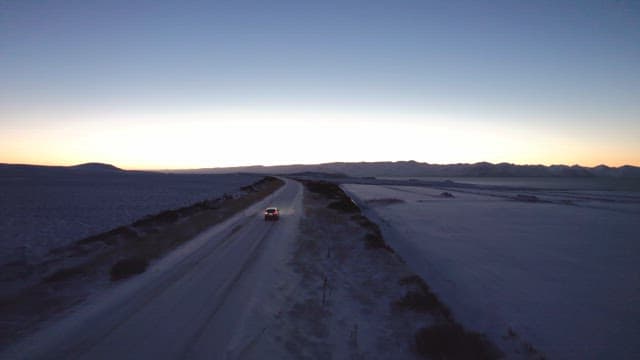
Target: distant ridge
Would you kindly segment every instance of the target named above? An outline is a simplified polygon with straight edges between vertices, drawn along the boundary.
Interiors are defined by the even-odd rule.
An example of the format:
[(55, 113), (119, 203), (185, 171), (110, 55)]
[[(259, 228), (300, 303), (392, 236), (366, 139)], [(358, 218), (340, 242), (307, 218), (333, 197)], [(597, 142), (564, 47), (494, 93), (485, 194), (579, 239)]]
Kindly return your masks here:
[[(602, 165), (591, 167), (559, 165), (519, 165), (508, 163), (497, 163), (482, 162), (471, 164), (432, 164), (413, 161), (397, 161), (395, 162), (338, 162), (306, 165), (302, 164), (270, 166), (259, 165), (238, 167), (190, 169), (180, 170), (164, 170), (160, 172), (167, 173), (217, 174), (232, 173), (279, 174), (317, 173), (337, 177), (345, 176), (362, 177), (590, 177), (637, 178), (640, 182), (640, 167), (628, 165), (617, 167)], [(91, 162), (72, 166), (50, 166), (19, 164), (0, 164), (0, 175), (45, 175), (57, 173), (90, 173), (94, 174), (105, 173), (144, 173), (144, 171), (132, 171), (124, 170), (110, 164)]]
[(71, 166), (68, 168), (79, 170), (96, 172), (107, 171), (105, 172), (121, 171), (125, 171), (115, 166), (110, 164), (94, 162), (89, 162), (91, 163), (87, 163)]
[(132, 172), (124, 170), (109, 164), (99, 163), (88, 163), (71, 166), (53, 166), (39, 165), (17, 164), (6, 164), (0, 163), (0, 176), (53, 176), (66, 175), (73, 176), (77, 174), (82, 174), (121, 173), (123, 174)]
[(519, 165), (508, 163), (497, 163), (482, 162), (471, 164), (451, 164), (445, 165), (424, 163), (413, 161), (399, 161), (395, 162), (358, 162), (352, 163), (342, 162), (308, 165), (299, 164), (293, 165), (233, 167), (225, 168), (212, 168), (170, 171), (174, 172), (201, 173), (232, 173), (245, 172), (249, 173), (290, 174), (306, 172), (340, 174), (359, 177), (597, 177), (640, 178), (640, 167), (627, 165), (619, 167), (611, 167), (604, 165), (593, 167), (558, 165)]

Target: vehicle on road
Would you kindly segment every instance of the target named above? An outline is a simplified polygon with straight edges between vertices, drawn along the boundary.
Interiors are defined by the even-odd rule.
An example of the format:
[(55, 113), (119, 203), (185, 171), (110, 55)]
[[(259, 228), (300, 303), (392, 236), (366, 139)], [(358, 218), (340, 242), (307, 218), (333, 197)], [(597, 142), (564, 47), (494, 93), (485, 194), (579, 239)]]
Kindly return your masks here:
[(278, 220), (279, 220), (279, 209), (275, 207), (270, 207), (266, 209), (264, 213), (264, 217), (265, 221)]

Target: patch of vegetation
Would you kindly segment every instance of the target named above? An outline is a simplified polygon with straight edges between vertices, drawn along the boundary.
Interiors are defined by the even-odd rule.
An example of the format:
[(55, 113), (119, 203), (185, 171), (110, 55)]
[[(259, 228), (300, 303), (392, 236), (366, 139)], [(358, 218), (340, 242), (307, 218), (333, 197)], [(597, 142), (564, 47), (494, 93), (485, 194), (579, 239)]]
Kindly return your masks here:
[(248, 185), (240, 188), (241, 190), (249, 193), (251, 192), (255, 192), (258, 190), (252, 185)]
[(180, 217), (180, 212), (175, 210), (167, 210), (169, 211), (164, 211), (158, 214), (154, 217), (154, 221), (160, 222), (163, 223), (173, 223), (179, 220), (181, 216)]
[(369, 231), (363, 238), (368, 249), (381, 249), (393, 253), (394, 251), (384, 240), (381, 232), (379, 226), (371, 221), (365, 216), (361, 214), (361, 210), (353, 200), (348, 196), (344, 192), (337, 184), (324, 181), (299, 180), (304, 184), (307, 189), (313, 193), (321, 195), (330, 200), (334, 200), (326, 207), (346, 213), (356, 213), (350, 218)]
[(381, 231), (378, 225), (370, 220), (366, 216), (362, 216), (356, 219), (355, 219), (361, 226), (370, 231), (365, 235), (364, 240), (367, 247), (371, 249), (382, 249), (392, 253), (395, 251), (385, 242)]
[(42, 282), (48, 283), (59, 282), (64, 281), (77, 276), (85, 274), (85, 269), (79, 266), (77, 267), (64, 268), (55, 272), (51, 275), (44, 278)]
[(420, 276), (416, 275), (412, 275), (400, 279), (398, 282), (401, 285), (415, 285), (422, 286), (426, 287), (427, 286), (423, 279)]
[(420, 329), (415, 336), (415, 344), (417, 353), (434, 359), (471, 360), (475, 359), (482, 360), (487, 360), (498, 359), (501, 355), (499, 351), (488, 341), (484, 335), (478, 333), (465, 331), (459, 324), (444, 324)]
[(378, 199), (372, 199), (367, 201), (368, 204), (373, 205), (382, 205), (380, 206), (396, 204), (400, 203), (404, 203), (405, 201), (401, 199), (391, 198), (382, 198)]
[(379, 232), (369, 233), (365, 234), (364, 240), (368, 248), (373, 249), (382, 249), (387, 251), (393, 253), (394, 251), (384, 240)]
[[(103, 233), (88, 237), (77, 242), (79, 244), (88, 244), (97, 242), (101, 242), (110, 245), (115, 245), (119, 239), (124, 238), (129, 238), (136, 237), (137, 233), (132, 229), (128, 226), (122, 226)], [(50, 253), (63, 252), (68, 249), (63, 247), (64, 248), (53, 249)], [(134, 226), (137, 222), (133, 224)]]
[(328, 208), (348, 213), (353, 213), (360, 212), (360, 210), (358, 206), (350, 199), (340, 199), (342, 200), (335, 201), (329, 204)]
[(321, 195), (328, 199), (333, 200), (328, 206), (328, 208), (347, 213), (360, 213), (360, 209), (350, 197), (346, 195), (339, 185), (331, 182), (321, 181), (298, 180), (303, 183), (310, 192)]
[(540, 200), (537, 196), (531, 195), (522, 194), (518, 194), (514, 199), (518, 201), (529, 202), (540, 202)]
[(398, 309), (419, 312), (431, 312), (440, 316), (449, 322), (453, 321), (451, 313), (447, 306), (442, 303), (420, 276), (415, 275), (399, 279), (399, 284), (409, 287), (409, 289), (404, 297), (394, 302), (393, 306)]
[(339, 199), (346, 196), (342, 190), (337, 184), (325, 181), (319, 181), (299, 180), (304, 184), (307, 189), (313, 193), (319, 194), (324, 196), (330, 199)]
[(415, 335), (415, 349), (418, 354), (427, 358), (448, 359), (497, 359), (502, 356), (501, 352), (482, 334), (467, 331), (455, 321), (448, 307), (442, 303), (420, 276), (414, 275), (399, 279), (399, 284), (409, 288), (406, 295), (392, 304), (397, 309), (422, 313), (429, 313), (435, 316), (436, 325), (420, 328)]
[(408, 291), (404, 297), (394, 303), (394, 307), (410, 310), (417, 312), (428, 312), (438, 308), (440, 304), (437, 298), (433, 294), (429, 292), (413, 291)]
[(367, 217), (360, 214), (356, 214), (351, 216), (351, 219), (355, 221), (361, 226), (366, 229), (370, 230), (376, 234), (380, 235), (381, 233), (379, 226), (375, 223), (369, 220)]
[(130, 277), (137, 274), (143, 273), (147, 269), (148, 265), (148, 261), (145, 259), (137, 257), (133, 257), (118, 261), (112, 266), (110, 272), (110, 276), (112, 281), (116, 281)]
[(364, 224), (369, 222), (368, 218), (360, 214), (355, 214), (350, 217), (351, 221), (352, 220), (363, 226), (364, 226)]

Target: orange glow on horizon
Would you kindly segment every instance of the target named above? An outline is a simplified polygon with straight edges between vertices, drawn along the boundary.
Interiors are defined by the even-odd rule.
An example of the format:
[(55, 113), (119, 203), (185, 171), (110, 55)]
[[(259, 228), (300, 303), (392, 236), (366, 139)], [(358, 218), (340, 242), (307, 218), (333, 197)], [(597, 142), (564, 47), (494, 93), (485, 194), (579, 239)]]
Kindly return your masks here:
[(553, 165), (558, 164), (592, 166), (603, 164), (610, 166), (640, 165), (640, 146), (631, 132), (625, 137), (604, 141), (593, 135), (578, 137), (571, 133), (527, 126), (510, 125), (496, 121), (461, 119), (442, 115), (407, 115), (321, 114), (274, 112), (218, 112), (192, 114), (124, 115), (95, 116), (83, 121), (73, 120), (48, 126), (43, 121), (32, 127), (0, 128), (0, 162), (51, 165), (73, 165), (89, 162), (109, 163), (125, 169), (140, 170), (183, 169), (261, 165), (315, 164), (334, 162), (387, 161), (412, 160), (437, 164), (468, 163), (480, 162)]

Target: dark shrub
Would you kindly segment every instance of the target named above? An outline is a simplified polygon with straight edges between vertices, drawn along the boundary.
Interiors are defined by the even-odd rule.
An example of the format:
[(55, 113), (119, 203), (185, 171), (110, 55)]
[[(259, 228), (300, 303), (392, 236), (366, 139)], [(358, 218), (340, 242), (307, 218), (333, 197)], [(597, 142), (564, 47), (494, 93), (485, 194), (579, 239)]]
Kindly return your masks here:
[(436, 359), (459, 359), (463, 360), (474, 359), (482, 360), (495, 359), (499, 358), (501, 354), (486, 339), (483, 335), (471, 332), (467, 332), (460, 326), (456, 324), (446, 324), (421, 329), (415, 334), (416, 350), (420, 355)]
[(427, 286), (423, 279), (418, 275), (412, 275), (400, 279), (399, 282), (400, 285), (416, 285), (421, 288), (426, 288)]
[(113, 245), (117, 244), (119, 238), (134, 238), (138, 236), (138, 234), (128, 226), (122, 226), (103, 233), (86, 238), (77, 242), (80, 244), (88, 244), (98, 242), (102, 242), (108, 245)]
[(257, 190), (254, 186), (250, 185), (249, 185), (239, 188), (242, 190), (246, 192), (256, 192)]
[(302, 181), (309, 191), (314, 193), (321, 194), (327, 197), (335, 197), (338, 193), (342, 192), (338, 185), (331, 183), (323, 181)]
[(406, 294), (404, 297), (394, 302), (394, 306), (399, 309), (408, 310), (419, 312), (431, 312), (439, 315), (448, 321), (453, 321), (451, 313), (448, 307), (441, 302), (436, 295), (432, 293), (429, 287), (419, 275), (412, 275), (399, 280), (399, 284), (402, 285), (408, 286), (410, 290)]
[(155, 216), (154, 220), (155, 220), (162, 223), (171, 223), (175, 222), (180, 218), (179, 214), (179, 210), (170, 210), (159, 213)]
[(110, 273), (112, 281), (116, 281), (141, 273), (145, 272), (148, 265), (148, 261), (144, 259), (134, 257), (121, 260), (112, 266)]
[(353, 200), (346, 195), (339, 185), (330, 182), (322, 181), (316, 181), (300, 180), (310, 192), (322, 195), (328, 199), (332, 199), (337, 200), (330, 203), (327, 208), (329, 208), (344, 212), (358, 213), (360, 210)]
[(379, 205), (377, 206), (382, 206), (395, 204), (404, 203), (405, 201), (400, 199), (392, 198), (380, 198), (378, 199), (373, 199), (366, 201), (369, 204), (374, 206)]
[(372, 233), (367, 233), (364, 238), (367, 248), (376, 249), (383, 249), (389, 252), (393, 253), (395, 251), (389, 246), (388, 246), (382, 237), (379, 233), (380, 232), (376, 232)]
[(271, 176), (266, 176), (264, 177), (258, 181), (252, 184), (254, 188), (256, 187), (260, 187), (269, 183), (276, 181), (281, 181), (281, 180), (275, 177)]
[(414, 291), (410, 291), (405, 294), (405, 296), (393, 304), (398, 308), (410, 310), (418, 312), (428, 312), (432, 310), (437, 309), (440, 305), (439, 300), (430, 292)]
[(329, 208), (344, 212), (348, 212), (355, 213), (359, 212), (360, 210), (356, 204), (348, 198), (347, 198), (336, 201), (335, 201), (329, 204), (328, 207)]
[(528, 202), (539, 202), (540, 200), (537, 196), (531, 195), (522, 194), (518, 194), (515, 198), (515, 200), (519, 201)]
[(61, 269), (55, 272), (51, 275), (43, 279), (43, 281), (48, 283), (64, 281), (76, 276), (84, 274), (84, 269), (80, 267), (73, 267), (71, 268), (67, 268)]

